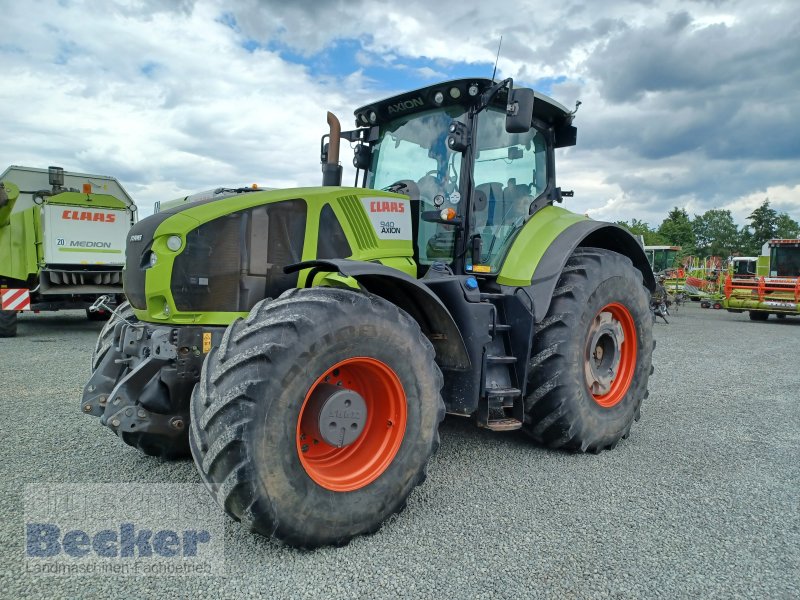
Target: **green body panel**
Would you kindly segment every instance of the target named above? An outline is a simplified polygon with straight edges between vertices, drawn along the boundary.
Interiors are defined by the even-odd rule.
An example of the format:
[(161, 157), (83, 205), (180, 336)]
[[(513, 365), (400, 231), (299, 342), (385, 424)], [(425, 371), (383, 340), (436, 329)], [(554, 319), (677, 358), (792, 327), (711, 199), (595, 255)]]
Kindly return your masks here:
[(769, 276), (770, 264), (770, 255), (761, 255), (757, 257), (756, 268), (756, 272), (757, 276), (763, 276), (765, 277)]
[(16, 201), (19, 195), (19, 190), (17, 186), (10, 182), (5, 182), (4, 184), (5, 194), (7, 201), (5, 205), (0, 208), (0, 228), (7, 226), (10, 222), (10, 216)]
[(46, 203), (50, 205), (64, 205), (81, 207), (96, 208), (123, 209), (127, 208), (126, 203), (113, 196), (106, 194), (86, 194), (75, 192), (63, 192), (53, 196), (47, 197)]
[(24, 282), (39, 272), (39, 264), (42, 259), (41, 226), (41, 210), (38, 205), (25, 210), (10, 214), (9, 224), (0, 228), (0, 276), (6, 277)]
[(502, 285), (515, 286), (526, 286), (530, 285), (534, 273), (539, 262), (555, 239), (567, 228), (579, 222), (588, 220), (588, 218), (555, 206), (546, 206), (534, 215), (525, 225), (516, 237), (506, 257), (503, 265), (498, 275), (497, 282)]
[[(410, 211), (409, 197), (388, 192), (359, 188), (333, 187), (314, 187), (252, 192), (233, 197), (188, 206), (165, 219), (155, 230), (151, 249), (158, 257), (157, 264), (147, 270), (145, 282), (146, 309), (133, 311), (140, 320), (162, 323), (214, 325), (227, 325), (248, 313), (240, 312), (183, 312), (177, 310), (170, 291), (172, 269), (175, 258), (184, 249), (187, 233), (201, 225), (232, 213), (271, 203), (303, 198), (307, 205), (306, 229), (302, 257), (303, 261), (316, 259), (320, 217), (321, 210), (327, 205), (331, 206), (349, 242), (352, 252), (350, 260), (375, 261), (415, 277), (417, 268), (413, 258), (413, 246), (410, 240), (378, 240), (359, 198), (384, 198), (405, 203)], [(311, 284), (342, 286), (358, 288), (358, 283), (339, 274), (319, 274)], [(178, 235), (184, 242), (178, 252), (170, 251), (166, 245), (167, 237)], [(307, 278), (310, 268), (299, 272), (298, 287), (308, 285)]]
[(800, 315), (800, 302), (798, 302), (793, 291), (779, 292), (774, 291), (766, 294), (763, 301), (759, 301), (757, 294), (741, 294), (733, 295), (728, 299), (723, 299), (722, 304), (724, 309), (739, 310), (751, 310), (761, 312), (778, 313), (790, 315)]

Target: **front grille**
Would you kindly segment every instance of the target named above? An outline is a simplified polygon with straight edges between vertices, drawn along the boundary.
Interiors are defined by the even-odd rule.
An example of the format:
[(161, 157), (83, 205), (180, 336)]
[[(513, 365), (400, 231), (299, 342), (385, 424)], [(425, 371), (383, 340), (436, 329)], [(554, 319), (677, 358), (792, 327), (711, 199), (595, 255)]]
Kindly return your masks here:
[(185, 249), (175, 258), (171, 279), (171, 291), (176, 308), (181, 311), (247, 312), (260, 300), (266, 297), (275, 297), (296, 285), (299, 273), (285, 274), (282, 267), (302, 260), (307, 210), (305, 201), (296, 199), (268, 204), (237, 212), (201, 225), (187, 235)]
[(63, 294), (87, 294), (120, 293), (122, 289), (122, 274), (120, 269), (98, 268), (75, 269), (50, 266), (50, 267), (42, 270), (39, 281), (39, 288), (41, 293), (46, 295)]
[(45, 279), (47, 284), (51, 287), (60, 286), (116, 286), (121, 284), (122, 276), (121, 271), (103, 272), (86, 272), (45, 270), (42, 274)]

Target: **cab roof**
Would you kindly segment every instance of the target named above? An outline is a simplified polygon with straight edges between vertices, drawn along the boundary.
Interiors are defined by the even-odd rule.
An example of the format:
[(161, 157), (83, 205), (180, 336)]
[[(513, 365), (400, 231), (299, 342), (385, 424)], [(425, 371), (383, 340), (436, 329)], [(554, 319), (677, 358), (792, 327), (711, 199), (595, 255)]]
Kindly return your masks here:
[[(438, 83), (422, 88), (390, 97), (361, 107), (354, 111), (357, 126), (381, 125), (402, 116), (430, 110), (443, 106), (461, 105), (467, 107), (478, 101), (482, 93), (496, 83), (492, 79), (480, 78), (452, 80)], [(538, 92), (534, 92), (535, 96), (533, 117), (556, 127), (571, 124), (574, 115), (563, 105), (551, 98)], [(492, 106), (505, 107), (507, 100), (507, 89), (503, 89), (493, 98)], [(441, 102), (437, 102), (437, 93), (441, 93)], [(370, 114), (374, 112), (375, 118)], [(475, 93), (471, 94), (471, 88)]]

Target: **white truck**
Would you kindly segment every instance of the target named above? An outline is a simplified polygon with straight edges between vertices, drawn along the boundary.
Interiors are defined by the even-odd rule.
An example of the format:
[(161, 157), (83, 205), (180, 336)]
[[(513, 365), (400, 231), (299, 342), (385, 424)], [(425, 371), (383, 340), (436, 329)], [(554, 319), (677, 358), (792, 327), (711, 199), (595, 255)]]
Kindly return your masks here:
[(11, 166), (0, 175), (0, 337), (16, 336), (17, 313), (22, 310), (34, 311), (85, 308), (90, 319), (108, 318), (108, 311), (89, 312), (89, 308), (100, 295), (108, 295), (114, 300), (123, 301), (122, 278), (127, 232), (137, 219), (135, 203), (114, 177), (64, 171), (60, 167), (38, 168)]

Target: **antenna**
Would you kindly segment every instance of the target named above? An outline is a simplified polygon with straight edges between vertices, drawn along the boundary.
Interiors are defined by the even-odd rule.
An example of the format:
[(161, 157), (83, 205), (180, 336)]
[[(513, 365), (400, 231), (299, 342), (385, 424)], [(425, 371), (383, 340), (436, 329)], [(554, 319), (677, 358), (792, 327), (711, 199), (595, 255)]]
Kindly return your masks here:
[(492, 82), (494, 82), (496, 73), (497, 65), (499, 59), (500, 49), (501, 49), (503, 36), (501, 34), (500, 38), (497, 52), (496, 59), (492, 76)]

